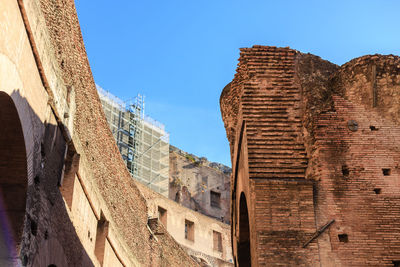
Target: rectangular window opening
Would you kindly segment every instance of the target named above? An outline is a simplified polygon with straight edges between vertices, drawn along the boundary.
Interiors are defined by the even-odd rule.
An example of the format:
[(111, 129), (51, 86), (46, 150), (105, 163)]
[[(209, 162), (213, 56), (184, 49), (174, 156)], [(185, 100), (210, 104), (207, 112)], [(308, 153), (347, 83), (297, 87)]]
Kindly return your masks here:
[(192, 241), (194, 241), (194, 223), (191, 221), (185, 219), (185, 239)]
[(339, 234), (338, 237), (340, 242), (342, 242), (347, 243), (348, 241), (348, 235), (346, 234)]
[(104, 212), (101, 212), (100, 219), (97, 224), (97, 228), (95, 246), (95, 255), (100, 263), (101, 266), (103, 266), (104, 257), (106, 241), (108, 235), (108, 231), (109, 223), (106, 219), (103, 213)]
[(213, 191), (210, 191), (210, 205), (213, 207), (220, 208), (220, 203), (221, 193)]
[(220, 232), (214, 231), (213, 232), (213, 249), (216, 251), (222, 252), (222, 234)]
[(68, 107), (69, 105), (70, 107), (71, 98), (72, 86), (67, 86), (67, 90), (66, 94), (67, 92), (66, 98)]
[(381, 194), (381, 188), (376, 188), (372, 190), (376, 193), (374, 194)]
[(161, 222), (164, 226), (166, 229), (167, 227), (167, 210), (159, 206), (158, 207), (158, 217)]
[(347, 165), (342, 165), (342, 172), (343, 176), (348, 176), (349, 174), (349, 169)]
[(382, 172), (384, 176), (389, 176), (391, 173), (391, 169), (389, 168), (382, 168)]

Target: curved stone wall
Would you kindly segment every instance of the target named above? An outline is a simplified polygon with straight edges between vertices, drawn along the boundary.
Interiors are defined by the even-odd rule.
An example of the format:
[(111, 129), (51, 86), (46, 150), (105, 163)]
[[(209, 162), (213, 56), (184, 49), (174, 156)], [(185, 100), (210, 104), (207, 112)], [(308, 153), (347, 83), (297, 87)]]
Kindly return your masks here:
[[(81, 34), (73, 1), (6, 0), (0, 2), (0, 23), (4, 30), (0, 36), (0, 93), (11, 99), (17, 110), (23, 133), (23, 140), (26, 150), (26, 209), (22, 215), (23, 227), (21, 237), (14, 237), (17, 245), (9, 246), (12, 251), (4, 260), (10, 264), (26, 266), (144, 266), (196, 266), (196, 262), (169, 236), (157, 240), (148, 226), (147, 202), (128, 173), (106, 122), (90, 69)], [(9, 147), (2, 145), (0, 158), (5, 157), (21, 144), (9, 142)], [(7, 190), (6, 197), (16, 197), (15, 203), (24, 198), (16, 196), (17, 190)], [(12, 129), (7, 120), (1, 120), (3, 129)], [(4, 184), (7, 178), (2, 170), (0, 177), (0, 184)], [(2, 215), (13, 218), (9, 210), (2, 209)], [(3, 164), (4, 171), (10, 170), (13, 165)], [(0, 246), (8, 245), (1, 240)]]

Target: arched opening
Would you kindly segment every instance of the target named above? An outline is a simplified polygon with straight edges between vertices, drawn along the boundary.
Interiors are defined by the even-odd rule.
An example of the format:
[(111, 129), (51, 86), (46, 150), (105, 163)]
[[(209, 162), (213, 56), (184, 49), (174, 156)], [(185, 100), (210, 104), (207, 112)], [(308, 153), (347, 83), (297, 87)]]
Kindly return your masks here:
[(14, 261), (18, 257), (25, 215), (27, 190), (27, 164), (25, 144), (22, 127), (20, 121), (17, 110), (11, 97), (4, 92), (0, 92), (0, 258), (2, 262), (9, 261)]
[(240, 198), (239, 215), (239, 238), (237, 242), (237, 254), (239, 267), (251, 267), (251, 261), (250, 238), (249, 219), (246, 198), (242, 191)]

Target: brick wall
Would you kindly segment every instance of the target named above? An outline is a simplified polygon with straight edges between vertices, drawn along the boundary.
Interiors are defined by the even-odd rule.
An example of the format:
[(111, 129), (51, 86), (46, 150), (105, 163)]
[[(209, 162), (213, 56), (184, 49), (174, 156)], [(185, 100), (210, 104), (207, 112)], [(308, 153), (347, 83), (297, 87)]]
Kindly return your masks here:
[[(338, 266), (394, 266), (392, 262), (400, 259), (398, 247), (400, 243), (399, 218), (400, 207), (399, 202), (400, 195), (398, 162), (400, 148), (398, 144), (400, 136), (400, 128), (398, 122), (398, 95), (400, 91), (400, 61), (398, 57), (388, 56), (366, 56), (347, 63), (332, 78), (334, 91), (333, 98), (333, 108), (317, 117), (315, 121), (316, 125), (314, 146), (315, 154), (312, 159), (318, 167), (314, 174), (319, 178), (316, 189), (317, 208), (316, 213), (318, 226), (330, 219), (335, 219), (335, 224), (320, 242), (321, 262), (326, 265), (333, 261)], [(339, 237), (342, 233), (348, 235), (348, 242), (340, 242)], [(376, 93), (376, 105), (374, 108), (373, 97), (374, 89)]]
[[(88, 62), (73, 1), (26, 0), (22, 1), (7, 0), (0, 2), (0, 24), (4, 26), (4, 34), (0, 34), (0, 122), (3, 129), (0, 140), (0, 160), (0, 188), (8, 206), (13, 203), (16, 210), (0, 207), (3, 218), (10, 217), (10, 227), (2, 220), (0, 224), (2, 230), (13, 238), (14, 244), (4, 242), (4, 233), (0, 234), (1, 264), (5, 266), (48, 266), (52, 264), (62, 266), (197, 266), (192, 258), (168, 235), (157, 240), (153, 239), (147, 224), (147, 202), (139, 191), (127, 170), (106, 122)], [(8, 174), (16, 174), (19, 179), (9, 180)]]
[[(221, 110), (231, 147), (233, 171), (232, 180), (233, 196), (232, 210), (234, 255), (240, 257), (240, 245), (236, 243), (241, 235), (240, 211), (240, 197), (242, 193), (246, 196), (249, 215), (250, 242), (252, 265), (257, 266), (284, 265), (299, 266), (391, 266), (399, 257), (395, 248), (399, 246), (398, 215), (399, 180), (397, 170), (399, 146), (397, 146), (399, 105), (395, 100), (400, 92), (400, 69), (399, 58), (394, 56), (367, 56), (352, 61), (340, 68), (315, 56), (284, 48), (256, 46), (242, 49), (235, 78), (221, 93)], [(314, 233), (325, 225), (334, 220), (320, 235)]]
[[(150, 234), (147, 225), (147, 203), (137, 188), (126, 168), (107, 124), (91, 72), (85, 49), (75, 8), (73, 1), (60, 0), (54, 1), (40, 0), (40, 9), (44, 16), (50, 43), (56, 53), (56, 60), (55, 65), (61, 69), (61, 78), (66, 86), (75, 89), (75, 96), (76, 112), (74, 119), (73, 143), (81, 157), (80, 172), (83, 183), (92, 188), (95, 196), (100, 199), (107, 219), (110, 223), (110, 228), (115, 229), (114, 236), (122, 240), (133, 259), (142, 265), (156, 264), (161, 266), (166, 265), (192, 266), (193, 262), (188, 255), (179, 250), (175, 250), (173, 245), (168, 246), (149, 238)], [(174, 240), (168, 240), (169, 244)]]

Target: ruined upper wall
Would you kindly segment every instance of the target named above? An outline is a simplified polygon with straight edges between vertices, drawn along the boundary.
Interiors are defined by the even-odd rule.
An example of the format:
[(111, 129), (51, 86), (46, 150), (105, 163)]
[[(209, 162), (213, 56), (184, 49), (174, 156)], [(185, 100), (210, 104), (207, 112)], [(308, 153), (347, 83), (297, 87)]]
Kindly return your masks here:
[[(158, 239), (165, 239), (168, 233), (181, 245), (187, 253), (197, 259), (206, 259), (209, 265), (221, 267), (227, 266), (232, 266), (232, 253), (230, 245), (231, 241), (230, 234), (230, 226), (224, 222), (211, 218), (177, 203), (150, 189), (142, 184), (138, 184), (138, 187), (141, 191), (149, 204), (148, 214), (154, 224), (160, 225), (155, 233)], [(185, 228), (186, 220), (193, 222), (193, 239), (189, 240), (185, 235)], [(221, 239), (221, 249), (217, 250), (217, 240), (214, 238), (215, 232), (219, 232)], [(164, 211), (160, 215), (160, 207)], [(174, 253), (182, 252), (178, 250)]]
[[(398, 101), (400, 90), (400, 70), (399, 57), (376, 55), (357, 58), (340, 67), (314, 56), (286, 48), (255, 46), (251, 48), (242, 49), (237, 72), (233, 80), (221, 93), (221, 110), (230, 143), (233, 169), (232, 182), (232, 216), (234, 257), (238, 260), (247, 253), (251, 254), (252, 265), (323, 266), (391, 266), (400, 261), (400, 253), (394, 248), (399, 246), (400, 208), (399, 204), (400, 190), (398, 183), (399, 171), (400, 133)], [(242, 204), (238, 199), (247, 199), (249, 228), (244, 227)], [(243, 250), (248, 245), (251, 253)]]
[[(304, 54), (298, 51), (287, 48), (281, 48), (255, 45), (253, 48), (241, 48), (238, 66), (234, 78), (223, 90), (220, 97), (220, 107), (232, 153), (232, 147), (236, 133), (237, 123), (240, 116), (242, 97), (245, 89), (246, 83), (257, 80), (258, 74), (262, 74), (263, 70), (270, 66), (274, 65), (273, 69), (277, 69), (284, 67), (284, 56), (289, 53), (294, 56), (295, 59), (290, 71), (286, 72), (286, 75), (296, 74), (297, 83), (301, 88), (303, 94), (307, 96), (303, 100), (302, 108), (315, 112), (316, 106), (319, 110), (323, 106), (329, 105), (330, 94), (332, 89), (328, 85), (329, 78), (338, 68), (338, 66), (311, 54)], [(267, 59), (260, 59), (265, 56)]]
[[(188, 208), (226, 223), (230, 223), (230, 175), (221, 170), (231, 170), (227, 167), (222, 165), (218, 169), (212, 164), (206, 161), (196, 160), (192, 155), (174, 150), (176, 151), (170, 151), (169, 159), (170, 161), (170, 170), (169, 175), (170, 179), (169, 188), (169, 198)], [(215, 196), (214, 203), (211, 203), (211, 195)]]
[[(258, 71), (250, 70), (261, 63), (250, 56), (258, 50), (262, 53), (285, 53), (289, 51), (295, 54), (296, 61), (294, 71), (299, 84), (302, 88), (304, 115), (310, 117), (330, 108), (332, 104), (331, 99), (332, 94), (337, 94), (368, 107), (374, 107), (374, 100), (379, 112), (386, 117), (391, 118), (397, 121), (400, 113), (400, 108), (396, 101), (392, 101), (393, 97), (398, 97), (399, 91), (399, 76), (398, 71), (400, 67), (399, 57), (392, 55), (368, 55), (353, 59), (340, 67), (315, 55), (302, 53), (293, 49), (262, 46), (253, 46), (253, 48), (242, 48), (237, 69), (233, 80), (223, 88), (220, 98), (220, 104), (222, 116), (231, 146), (234, 142), (241, 101), (244, 88), (244, 83), (250, 81), (256, 77)], [(274, 64), (279, 67), (279, 56), (274, 60), (270, 60), (267, 65)], [(305, 118), (306, 128), (311, 127), (309, 119)], [(373, 88), (384, 88), (379, 91)]]
[(361, 105), (368, 109), (373, 109), (379, 113), (384, 117), (397, 123), (400, 121), (400, 103), (395, 100), (400, 98), (400, 57), (392, 55), (368, 55), (354, 59), (343, 65), (337, 73), (332, 78), (332, 86), (335, 87), (337, 92), (342, 92), (344, 98)]

